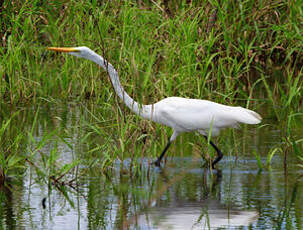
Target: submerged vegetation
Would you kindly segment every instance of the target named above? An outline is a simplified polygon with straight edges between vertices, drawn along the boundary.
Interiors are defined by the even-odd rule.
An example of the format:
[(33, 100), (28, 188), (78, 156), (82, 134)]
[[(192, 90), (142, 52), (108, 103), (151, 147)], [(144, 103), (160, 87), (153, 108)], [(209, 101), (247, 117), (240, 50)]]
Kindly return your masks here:
[[(245, 126), (241, 133), (229, 129), (217, 139), (227, 156), (237, 161), (246, 155), (255, 156), (257, 169), (272, 171), (271, 164), (278, 155), (286, 173), (290, 163), (299, 169), (303, 167), (303, 145), (302, 130), (303, 66), (303, 6), (301, 1), (230, 1), (224, 0), (190, 1), (58, 1), (47, 2), (35, 0), (22, 1), (1, 1), (0, 22), (0, 54), (0, 184), (11, 187), (11, 179), (21, 180), (27, 174), (35, 174), (35, 182), (55, 189), (64, 195), (73, 208), (75, 201), (68, 199), (68, 192), (79, 192), (86, 175), (97, 175), (109, 183), (121, 201), (120, 224), (125, 224), (126, 214), (123, 205), (127, 205), (125, 188), (113, 182), (117, 163), (119, 163), (119, 181), (125, 180), (134, 184), (134, 177), (144, 181), (149, 179), (152, 168), (149, 163), (159, 154), (170, 134), (170, 130), (139, 118), (128, 110), (116, 97), (106, 73), (93, 63), (46, 51), (47, 46), (87, 46), (106, 57), (118, 70), (122, 84), (130, 95), (141, 103), (150, 104), (170, 96), (206, 99), (225, 104), (242, 106), (257, 111), (264, 119), (260, 126), (251, 128)], [(215, 155), (203, 140), (193, 134), (184, 134), (170, 150), (170, 156), (182, 157), (191, 156), (196, 160), (203, 157), (206, 162)], [(277, 228), (283, 228), (280, 224), (287, 219), (291, 212), (292, 200), (277, 218), (279, 222)], [(244, 140), (257, 146), (261, 140), (269, 144), (264, 148), (252, 149), (244, 144)], [(274, 134), (277, 141), (273, 144), (265, 132), (272, 129), (279, 131)], [(134, 197), (138, 196), (137, 191), (129, 189)], [(291, 195), (296, 197), (296, 184)], [(105, 223), (92, 223), (98, 227)], [(93, 201), (88, 200), (93, 207)]]
[[(116, 142), (114, 154), (105, 155), (104, 168), (115, 158), (123, 159), (125, 149), (133, 148), (144, 149), (141, 142), (159, 136), (162, 144), (167, 137), (158, 129), (153, 129), (150, 124), (135, 117), (123, 106), (116, 108), (117, 102), (113, 91), (105, 73), (90, 62), (63, 57), (46, 51), (46, 46), (76, 46), (85, 45), (104, 55), (118, 70), (122, 83), (133, 98), (144, 104), (149, 104), (168, 96), (177, 96), (206, 99), (222, 103), (247, 107), (258, 111), (266, 118), (276, 118), (278, 127), (285, 130), (285, 138), (296, 149), (302, 142), (291, 135), (290, 128), (294, 123), (302, 120), (298, 113), (302, 108), (302, 33), (301, 26), (303, 19), (300, 2), (280, 1), (248, 1), (244, 2), (216, 1), (192, 2), (180, 1), (179, 3), (142, 1), (138, 2), (130, 1), (91, 2), (79, 1), (43, 3), (39, 1), (4, 1), (1, 7), (2, 45), (0, 49), (2, 56), (0, 63), (0, 96), (2, 103), (16, 105), (41, 102), (68, 101), (80, 102), (88, 100), (108, 108), (107, 114), (115, 120), (116, 137), (107, 137), (110, 143)], [(90, 134), (108, 135), (107, 129), (97, 123), (106, 121), (108, 116), (104, 115), (98, 117), (92, 112), (93, 123), (88, 122)], [(95, 150), (105, 148), (99, 145), (91, 148)], [(264, 105), (270, 109), (264, 110)], [(155, 149), (153, 154), (159, 151)]]

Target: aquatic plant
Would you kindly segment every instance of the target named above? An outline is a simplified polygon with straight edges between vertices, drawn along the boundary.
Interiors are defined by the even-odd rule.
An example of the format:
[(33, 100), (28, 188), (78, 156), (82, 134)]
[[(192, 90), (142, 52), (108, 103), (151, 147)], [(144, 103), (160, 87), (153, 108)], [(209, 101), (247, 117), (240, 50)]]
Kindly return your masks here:
[[(0, 1), (0, 38), (0, 167), (4, 186), (0, 187), (0, 225), (6, 228), (50, 228), (49, 223), (57, 226), (56, 217), (69, 218), (71, 214), (78, 218), (78, 229), (81, 224), (93, 229), (120, 228), (134, 224), (136, 229), (141, 227), (137, 219), (142, 213), (149, 218), (150, 206), (167, 207), (175, 199), (187, 203), (194, 200), (203, 205), (207, 197), (229, 205), (238, 205), (245, 209), (258, 210), (261, 218), (248, 229), (302, 229), (302, 177), (296, 180), (300, 175), (303, 164), (302, 145), (302, 77), (302, 3), (298, 1), (138, 1), (72, 1), (64, 2), (30, 0), (26, 1)], [(224, 169), (221, 183), (209, 189), (204, 179), (208, 174), (201, 172), (201, 153), (208, 159), (215, 153), (197, 135), (185, 134), (174, 144), (166, 169), (156, 173), (150, 163), (165, 146), (170, 130), (139, 119), (120, 103), (112, 89), (106, 73), (96, 68), (93, 64), (50, 53), (44, 49), (49, 46), (87, 46), (104, 55), (100, 44), (105, 44), (104, 54), (117, 69), (127, 92), (141, 104), (150, 104), (169, 96), (204, 99), (253, 109), (264, 117), (264, 123), (256, 129), (244, 126), (241, 131), (228, 131), (216, 140), (229, 158), (223, 165)], [(192, 162), (199, 165), (185, 172), (182, 168)], [(46, 209), (41, 212), (37, 204)], [(263, 170), (256, 173), (256, 167)]]
[(5, 183), (8, 178), (14, 177), (18, 177), (22, 176), (22, 174), (25, 168), (24, 163), (25, 157), (20, 155), (19, 152), (22, 148), (22, 145), (24, 141), (24, 137), (22, 133), (18, 132), (17, 128), (10, 124), (12, 120), (19, 112), (12, 114), (12, 116), (8, 118), (3, 119), (0, 125), (0, 186)]

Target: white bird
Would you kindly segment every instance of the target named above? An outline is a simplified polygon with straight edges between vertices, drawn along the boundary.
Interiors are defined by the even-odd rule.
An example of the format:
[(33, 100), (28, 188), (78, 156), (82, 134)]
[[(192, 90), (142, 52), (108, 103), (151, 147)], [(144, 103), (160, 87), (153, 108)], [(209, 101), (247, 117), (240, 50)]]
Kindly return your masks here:
[[(173, 133), (164, 149), (154, 164), (160, 168), (160, 163), (172, 141), (174, 141), (179, 134), (186, 132), (191, 132), (196, 131), (203, 135), (207, 139), (207, 135), (216, 136), (219, 134), (220, 130), (229, 127), (237, 127), (238, 123), (253, 124), (259, 124), (263, 118), (257, 113), (248, 109), (240, 107), (228, 106), (206, 100), (182, 98), (180, 97), (168, 97), (154, 104), (148, 105), (141, 105), (129, 96), (125, 91), (120, 82), (118, 74), (114, 67), (102, 57), (87, 47), (75, 47), (71, 48), (53, 47), (49, 47), (48, 50), (60, 52), (65, 52), (74, 56), (84, 58), (93, 61), (107, 71), (113, 86), (117, 94), (120, 98), (133, 112), (142, 117), (170, 127), (173, 129)], [(209, 142), (217, 152), (217, 157), (212, 163), (212, 168), (222, 159), (223, 155), (222, 153), (212, 141)]]

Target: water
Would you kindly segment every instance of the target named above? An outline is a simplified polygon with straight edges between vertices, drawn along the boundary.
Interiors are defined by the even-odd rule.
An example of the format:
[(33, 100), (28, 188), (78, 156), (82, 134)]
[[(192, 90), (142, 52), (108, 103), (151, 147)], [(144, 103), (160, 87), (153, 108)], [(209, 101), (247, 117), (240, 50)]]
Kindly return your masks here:
[[(90, 130), (86, 124), (95, 122), (90, 117), (90, 111), (101, 119), (97, 125), (104, 126), (101, 114), (107, 114), (97, 106), (59, 105), (45, 105), (39, 108), (38, 125), (34, 129), (34, 142), (29, 139), (24, 143), (23, 154), (28, 154), (35, 144), (52, 131), (56, 129), (56, 135), (50, 137), (50, 141), (41, 148), (41, 154), (36, 154), (32, 160), (42, 170), (43, 154), (48, 154), (55, 148), (59, 153), (57, 161), (62, 164), (70, 163), (79, 156), (83, 159), (79, 167), (70, 171), (67, 178), (73, 179), (79, 174), (78, 182), (68, 186), (56, 187), (52, 181), (44, 181), (45, 177), (39, 178), (35, 167), (26, 165), (25, 175), (18, 179), (13, 176), (0, 189), (0, 229), (196, 229), (303, 229), (303, 177), (303, 170), (296, 166), (298, 162), (291, 149), (287, 152), (287, 164), (285, 168), (283, 153), (275, 154), (270, 168), (259, 169), (253, 151), (258, 151), (264, 165), (268, 151), (273, 147), (281, 143), (283, 130), (275, 125), (275, 121), (267, 120), (263, 121), (267, 126), (261, 129), (253, 128), (239, 130), (232, 134), (228, 132), (222, 134), (226, 136), (225, 145), (220, 142), (220, 146), (228, 152), (238, 152), (236, 155), (225, 154), (223, 160), (219, 165), (220, 170), (209, 171), (202, 168), (203, 161), (193, 153), (200, 150), (184, 144), (194, 137), (196, 146), (199, 140), (191, 135), (185, 135), (176, 143), (169, 155), (180, 149), (183, 156), (170, 158), (161, 170), (149, 165), (150, 158), (146, 157), (142, 158), (142, 171), (137, 176), (129, 174), (131, 159), (125, 156), (123, 164), (117, 159), (110, 172), (105, 172), (100, 169), (100, 162), (94, 166), (100, 155), (91, 155), (87, 152), (92, 148), (87, 140), (99, 143), (102, 147), (107, 139), (96, 135), (90, 139), (86, 138)], [(27, 133), (31, 128), (37, 107), (23, 108), (12, 124)], [(1, 117), (8, 116), (10, 111), (19, 109), (1, 107)], [(300, 135), (301, 125), (293, 131), (295, 137)], [(61, 141), (53, 142), (58, 135)], [(11, 138), (16, 134), (10, 133)]]

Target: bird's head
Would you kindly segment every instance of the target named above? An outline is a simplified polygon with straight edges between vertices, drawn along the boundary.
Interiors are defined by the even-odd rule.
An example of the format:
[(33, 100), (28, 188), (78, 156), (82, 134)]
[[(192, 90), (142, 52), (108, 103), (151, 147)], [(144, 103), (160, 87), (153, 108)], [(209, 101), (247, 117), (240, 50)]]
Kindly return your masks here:
[(81, 47), (48, 47), (47, 49), (52, 51), (61, 52), (67, 53), (74, 56), (83, 58), (90, 59), (89, 57), (94, 53), (92, 50), (87, 47), (83, 46)]

